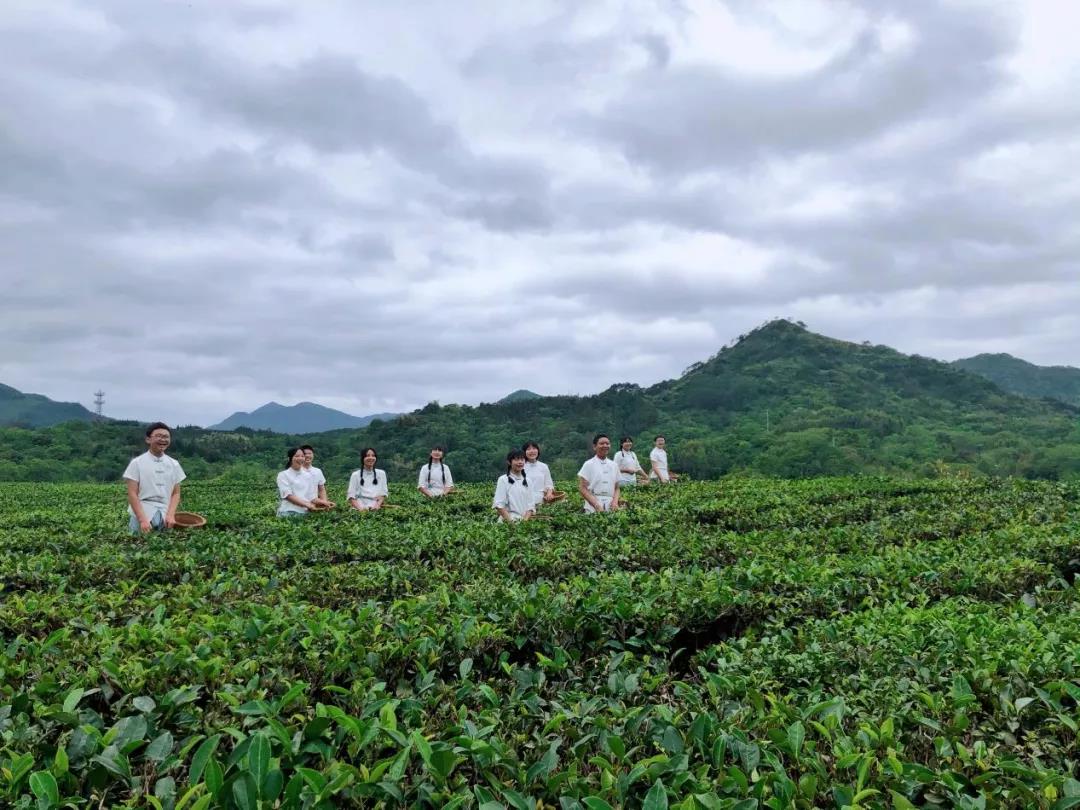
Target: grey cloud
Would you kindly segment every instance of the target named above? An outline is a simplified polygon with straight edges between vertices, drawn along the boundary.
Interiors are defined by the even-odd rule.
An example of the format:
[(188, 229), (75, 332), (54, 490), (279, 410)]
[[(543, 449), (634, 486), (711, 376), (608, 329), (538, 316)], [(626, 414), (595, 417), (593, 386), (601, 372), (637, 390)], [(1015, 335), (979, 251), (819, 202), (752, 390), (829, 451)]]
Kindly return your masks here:
[[(779, 79), (750, 78), (713, 68), (695, 67), (642, 72), (626, 91), (598, 115), (582, 115), (577, 125), (582, 132), (619, 145), (631, 159), (661, 171), (682, 172), (752, 160), (771, 154), (830, 151), (854, 145), (906, 120), (931, 115), (954, 115), (998, 87), (1002, 77), (1002, 59), (1013, 49), (1013, 31), (998, 18), (929, 4), (895, 8), (915, 29), (915, 45), (901, 56), (885, 53), (875, 33), (866, 30), (849, 49), (811, 74)], [(963, 59), (957, 59), (956, 48), (963, 42)]]

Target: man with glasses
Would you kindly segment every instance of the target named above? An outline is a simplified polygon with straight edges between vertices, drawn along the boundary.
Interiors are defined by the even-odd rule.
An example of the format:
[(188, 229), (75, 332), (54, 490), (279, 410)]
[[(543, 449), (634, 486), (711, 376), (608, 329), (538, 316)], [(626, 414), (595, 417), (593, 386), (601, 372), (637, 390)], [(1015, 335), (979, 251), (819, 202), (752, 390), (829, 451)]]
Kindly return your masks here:
[(179, 463), (164, 453), (171, 443), (171, 431), (167, 425), (161, 422), (154, 422), (146, 429), (145, 438), (148, 451), (131, 460), (123, 475), (127, 485), (127, 495), (130, 517), (129, 528), (133, 534), (144, 534), (154, 529), (171, 528), (175, 526), (175, 516), (180, 500), (180, 484), (186, 477)]

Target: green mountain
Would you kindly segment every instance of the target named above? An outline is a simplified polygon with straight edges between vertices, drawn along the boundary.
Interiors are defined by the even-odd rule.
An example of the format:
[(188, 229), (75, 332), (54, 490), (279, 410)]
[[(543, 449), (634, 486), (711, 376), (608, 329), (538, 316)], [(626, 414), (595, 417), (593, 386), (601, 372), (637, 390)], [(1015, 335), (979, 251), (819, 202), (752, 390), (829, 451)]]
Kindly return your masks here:
[(1007, 391), (1029, 397), (1055, 399), (1080, 408), (1080, 369), (1067, 366), (1039, 366), (1007, 354), (982, 354), (954, 361), (952, 366), (983, 376)]
[(541, 395), (527, 389), (518, 389), (498, 400), (496, 404), (506, 404), (542, 398)]
[[(657, 432), (667, 437), (672, 469), (702, 479), (728, 474), (791, 476), (858, 474), (985, 474), (1051, 478), (1080, 477), (1080, 409), (1053, 401), (1034, 400), (1005, 392), (990, 381), (940, 361), (900, 353), (887, 347), (850, 343), (815, 334), (795, 322), (773, 321), (743, 336), (735, 344), (688, 369), (681, 377), (646, 388), (621, 382), (596, 395), (543, 397), (475, 406), (432, 404), (391, 421), (309, 437), (328, 479), (344, 483), (363, 446), (374, 446), (392, 482), (411, 483), (434, 443), (448, 447), (447, 463), (459, 480), (495, 480), (508, 449), (536, 439), (557, 480), (571, 480), (590, 450), (596, 432), (635, 436), (640, 456)], [(119, 423), (110, 425), (64, 426), (43, 431), (0, 430), (0, 480), (70, 478), (115, 480), (129, 457), (142, 449), (140, 426)], [(189, 476), (242, 475), (267, 479), (285, 464), (285, 448), (306, 438), (242, 429), (229, 433), (182, 427), (174, 432), (173, 454), (181, 459)]]
[(49, 426), (73, 420), (90, 421), (96, 417), (93, 413), (78, 403), (54, 401), (42, 395), (23, 393), (12, 387), (0, 384), (0, 425), (37, 428)]
[(230, 431), (241, 427), (287, 434), (312, 434), (347, 428), (358, 428), (366, 426), (376, 419), (386, 420), (395, 418), (398, 414), (383, 413), (360, 417), (310, 402), (301, 402), (293, 406), (284, 406), (271, 401), (252, 412), (235, 412), (220, 423), (210, 426), (209, 430)]

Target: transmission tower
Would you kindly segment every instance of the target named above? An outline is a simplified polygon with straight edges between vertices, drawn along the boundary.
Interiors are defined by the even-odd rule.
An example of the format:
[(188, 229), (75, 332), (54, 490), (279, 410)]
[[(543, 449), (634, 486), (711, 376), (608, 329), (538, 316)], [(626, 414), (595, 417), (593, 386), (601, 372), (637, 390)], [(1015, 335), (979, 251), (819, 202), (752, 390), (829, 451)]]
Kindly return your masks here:
[(94, 393), (94, 401), (97, 419), (100, 421), (103, 417), (103, 408), (105, 396), (105, 392), (99, 389), (98, 391)]

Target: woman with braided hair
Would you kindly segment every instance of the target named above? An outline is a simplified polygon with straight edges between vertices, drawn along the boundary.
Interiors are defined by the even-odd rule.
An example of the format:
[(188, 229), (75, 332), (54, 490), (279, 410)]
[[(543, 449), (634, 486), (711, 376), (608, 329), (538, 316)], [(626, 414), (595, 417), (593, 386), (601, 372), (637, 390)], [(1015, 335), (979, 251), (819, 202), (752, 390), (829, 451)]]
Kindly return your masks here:
[(449, 468), (442, 462), (446, 452), (444, 447), (437, 445), (431, 449), (428, 462), (420, 468), (418, 480), (418, 490), (428, 498), (436, 498), (448, 494), (454, 490), (453, 479)]
[(384, 471), (376, 468), (377, 454), (374, 448), (368, 447), (361, 450), (362, 467), (352, 473), (349, 481), (347, 495), (350, 506), (359, 511), (377, 510), (381, 508), (388, 494), (387, 478)]
[(512, 450), (506, 455), (507, 466), (506, 473), (498, 479), (492, 507), (498, 512), (501, 521), (512, 522), (531, 519), (535, 514), (535, 497), (529, 486), (525, 470), (526, 456), (522, 450)]

